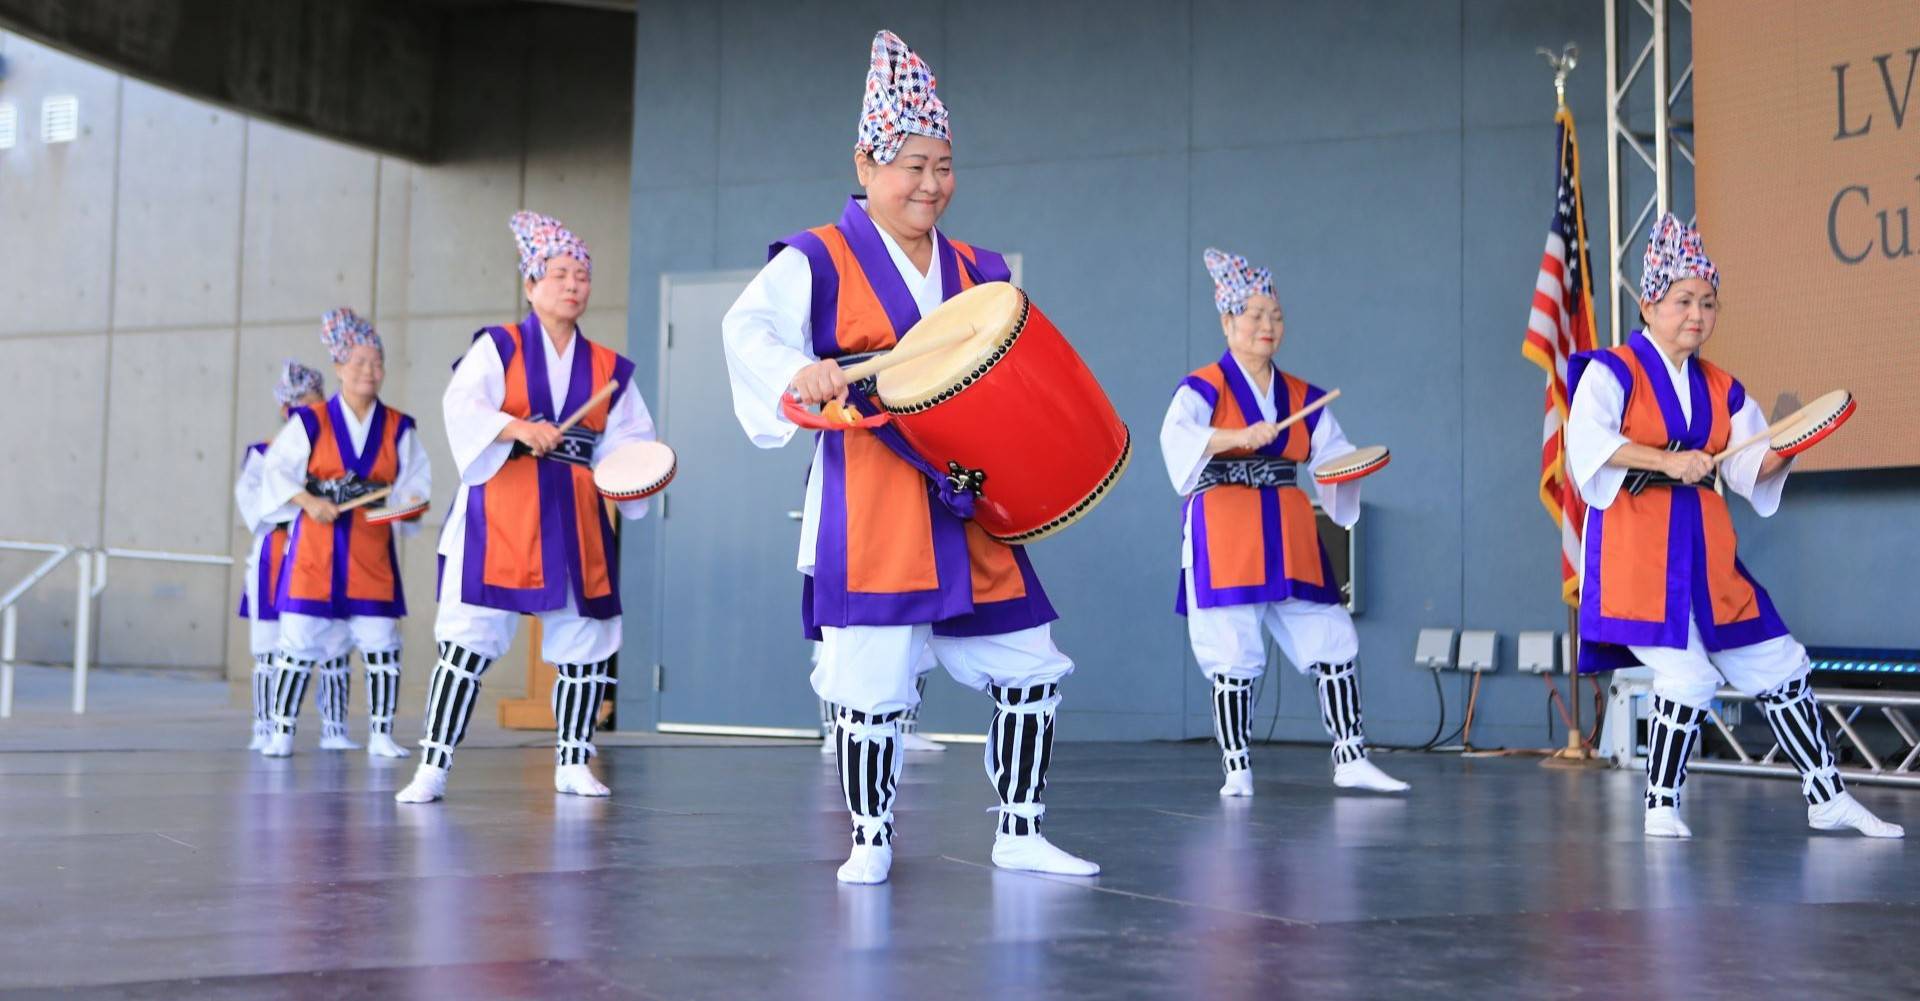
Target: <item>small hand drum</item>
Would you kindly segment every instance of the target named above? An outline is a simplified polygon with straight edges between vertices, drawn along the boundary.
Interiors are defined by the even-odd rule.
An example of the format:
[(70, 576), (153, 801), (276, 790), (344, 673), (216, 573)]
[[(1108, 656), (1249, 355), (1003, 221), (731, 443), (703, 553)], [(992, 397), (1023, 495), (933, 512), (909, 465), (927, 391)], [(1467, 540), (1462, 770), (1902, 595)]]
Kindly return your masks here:
[(604, 497), (617, 501), (628, 501), (648, 497), (666, 487), (676, 474), (677, 462), (675, 452), (664, 443), (654, 441), (631, 442), (612, 451), (595, 466), (593, 473), (595, 486)]
[(1328, 485), (1343, 483), (1359, 479), (1385, 468), (1390, 463), (1390, 451), (1382, 446), (1367, 446), (1324, 462), (1313, 469), (1313, 476), (1317, 483)]
[(386, 524), (413, 519), (423, 515), (430, 505), (430, 499), (420, 498), (399, 505), (389, 505), (377, 508), (371, 508), (363, 512), (365, 521), (372, 525)]
[(1855, 413), (1857, 406), (1849, 391), (1842, 389), (1822, 395), (1795, 412), (1781, 428), (1771, 436), (1770, 445), (1773, 451), (1784, 457), (1790, 457), (1806, 450), (1833, 433)]

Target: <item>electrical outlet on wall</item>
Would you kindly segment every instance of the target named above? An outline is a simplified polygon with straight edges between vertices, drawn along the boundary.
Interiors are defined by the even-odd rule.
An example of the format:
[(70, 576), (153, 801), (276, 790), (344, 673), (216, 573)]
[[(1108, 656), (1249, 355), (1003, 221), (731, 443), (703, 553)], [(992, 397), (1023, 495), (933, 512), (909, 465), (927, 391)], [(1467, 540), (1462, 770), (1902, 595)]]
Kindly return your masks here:
[(1460, 635), (1457, 662), (1459, 671), (1490, 672), (1497, 670), (1498, 633), (1490, 630), (1463, 630)]

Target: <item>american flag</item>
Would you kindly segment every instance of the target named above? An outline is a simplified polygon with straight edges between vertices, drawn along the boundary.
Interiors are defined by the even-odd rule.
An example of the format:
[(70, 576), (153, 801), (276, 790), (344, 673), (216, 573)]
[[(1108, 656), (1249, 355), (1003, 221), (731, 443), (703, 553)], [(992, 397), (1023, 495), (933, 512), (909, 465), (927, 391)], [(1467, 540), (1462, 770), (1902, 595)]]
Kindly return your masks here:
[(1595, 348), (1595, 329), (1589, 248), (1586, 233), (1575, 127), (1571, 111), (1563, 106), (1556, 113), (1558, 161), (1555, 207), (1532, 300), (1532, 308), (1522, 353), (1547, 373), (1538, 496), (1560, 530), (1563, 598), (1568, 604), (1578, 604), (1581, 533), (1587, 511), (1565, 470), (1564, 428), (1568, 408), (1567, 366), (1570, 355)]

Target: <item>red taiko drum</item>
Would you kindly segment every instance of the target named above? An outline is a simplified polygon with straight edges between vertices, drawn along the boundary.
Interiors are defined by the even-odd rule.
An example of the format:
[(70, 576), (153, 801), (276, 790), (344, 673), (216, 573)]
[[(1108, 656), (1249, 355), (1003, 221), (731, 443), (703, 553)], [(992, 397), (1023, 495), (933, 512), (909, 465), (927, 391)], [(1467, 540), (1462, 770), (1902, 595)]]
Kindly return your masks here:
[(974, 519), (990, 536), (1011, 544), (1030, 543), (1059, 531), (1090, 511), (1124, 472), (1130, 457), (1130, 434), (1089, 369), (1058, 330), (1022, 290), (1001, 281), (976, 286), (952, 298), (910, 330), (903, 344), (917, 337), (945, 342), (967, 327), (973, 332), (878, 374), (878, 399), (908, 442), (937, 469), (983, 474)]

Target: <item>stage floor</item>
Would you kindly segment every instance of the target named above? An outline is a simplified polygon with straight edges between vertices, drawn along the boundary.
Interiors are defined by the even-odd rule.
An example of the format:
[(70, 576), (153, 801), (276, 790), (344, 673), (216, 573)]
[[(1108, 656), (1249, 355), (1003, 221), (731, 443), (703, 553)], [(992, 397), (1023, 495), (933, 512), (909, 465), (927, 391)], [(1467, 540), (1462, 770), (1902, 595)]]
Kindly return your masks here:
[[(1093, 881), (998, 872), (988, 864), (992, 798), (974, 745), (911, 758), (901, 785), (899, 851), (889, 886), (839, 887), (832, 874), (846, 852), (845, 822), (831, 768), (813, 746), (610, 746), (602, 766), (616, 796), (597, 802), (553, 795), (549, 751), (482, 747), (462, 753), (447, 803), (402, 808), (390, 796), (412, 768), (305, 748), (291, 761), (269, 762), (237, 750), (0, 754), (0, 998), (830, 998), (1308, 998), (1898, 998), (1920, 990), (1920, 846), (1807, 832), (1796, 786), (1784, 781), (1699, 775), (1690, 784), (1691, 843), (1649, 843), (1639, 835), (1638, 776), (1547, 771), (1530, 761), (1387, 754), (1382, 764), (1415, 786), (1404, 799), (1335, 791), (1320, 749), (1257, 747), (1258, 798), (1223, 804), (1214, 753), (1206, 744), (1061, 744), (1050, 791), (1049, 834), (1107, 869)], [(1920, 796), (1859, 787), (1867, 804), (1920, 833)]]

